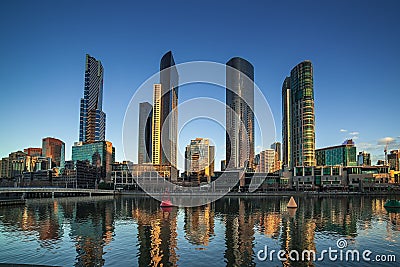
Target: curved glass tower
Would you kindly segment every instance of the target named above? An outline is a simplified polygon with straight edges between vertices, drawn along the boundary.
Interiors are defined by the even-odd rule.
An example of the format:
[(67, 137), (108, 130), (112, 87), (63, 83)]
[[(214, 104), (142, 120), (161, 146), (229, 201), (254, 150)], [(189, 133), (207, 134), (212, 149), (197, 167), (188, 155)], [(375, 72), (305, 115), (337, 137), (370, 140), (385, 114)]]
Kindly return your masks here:
[(254, 69), (253, 65), (245, 59), (239, 57), (235, 57), (226, 62), (226, 103), (227, 107), (226, 112), (226, 160), (228, 169), (249, 168), (253, 168), (254, 154)]
[(290, 167), (303, 166), (316, 166), (315, 153), (315, 124), (314, 105), (313, 82), (313, 69), (311, 61), (306, 60), (300, 63), (291, 70), (290, 81), (290, 109), (291, 109), (289, 122), (290, 134), (289, 140), (290, 148)]

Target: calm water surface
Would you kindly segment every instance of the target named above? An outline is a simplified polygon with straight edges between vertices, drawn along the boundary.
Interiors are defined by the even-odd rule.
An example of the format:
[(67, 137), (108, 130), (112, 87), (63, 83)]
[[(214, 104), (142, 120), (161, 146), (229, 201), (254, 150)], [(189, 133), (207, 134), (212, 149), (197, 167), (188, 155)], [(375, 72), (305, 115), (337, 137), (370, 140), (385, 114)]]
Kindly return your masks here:
[[(292, 261), (286, 257), (282, 262), (274, 255), (272, 260), (260, 261), (257, 256), (259, 251), (268, 247), (268, 254), (272, 250), (296, 251), (314, 250), (318, 253), (330, 247), (338, 250), (337, 243), (338, 238), (345, 238), (348, 246), (342, 250), (356, 249), (362, 252), (367, 249), (372, 251), (371, 259), (378, 255), (395, 255), (397, 262), (379, 263), (379, 266), (400, 266), (400, 214), (386, 212), (383, 206), (387, 197), (296, 198), (299, 208), (294, 212), (289, 212), (286, 207), (288, 201), (287, 197), (247, 198), (227, 197), (209, 205), (192, 208), (176, 208), (161, 210), (158, 202), (150, 198), (140, 197), (124, 197), (115, 199), (111, 197), (93, 197), (91, 198), (69, 198), (29, 200), (25, 206), (0, 207), (0, 263), (39, 264), (57, 266), (309, 266), (367, 266), (366, 262), (330, 261), (327, 256), (321, 261)], [(370, 266), (377, 266), (377, 262), (370, 262)]]

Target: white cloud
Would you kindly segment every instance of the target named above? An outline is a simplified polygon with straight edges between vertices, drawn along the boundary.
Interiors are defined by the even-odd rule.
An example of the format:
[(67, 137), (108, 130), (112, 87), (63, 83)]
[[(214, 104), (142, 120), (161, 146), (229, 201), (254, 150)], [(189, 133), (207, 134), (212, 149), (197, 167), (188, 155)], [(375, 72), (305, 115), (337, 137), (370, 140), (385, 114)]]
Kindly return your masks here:
[(359, 132), (355, 131), (354, 132), (350, 132), (349, 135), (354, 135), (352, 136), (359, 135)]
[(340, 129), (340, 132), (347, 132), (347, 130), (345, 129)]
[(360, 137), (356, 136), (353, 136), (352, 139), (354, 140), (356, 140)]
[(379, 139), (378, 142), (379, 145), (383, 145), (390, 144), (394, 142), (394, 138), (392, 137), (384, 137), (386, 138)]

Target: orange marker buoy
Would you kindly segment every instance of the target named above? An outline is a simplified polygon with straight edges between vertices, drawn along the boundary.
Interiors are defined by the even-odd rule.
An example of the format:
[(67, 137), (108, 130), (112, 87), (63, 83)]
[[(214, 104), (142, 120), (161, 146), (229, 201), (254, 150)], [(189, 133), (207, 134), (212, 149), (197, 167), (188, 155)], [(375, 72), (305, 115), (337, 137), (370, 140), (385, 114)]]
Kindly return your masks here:
[(291, 197), (287, 205), (287, 208), (297, 208), (297, 204), (294, 199), (295, 198)]

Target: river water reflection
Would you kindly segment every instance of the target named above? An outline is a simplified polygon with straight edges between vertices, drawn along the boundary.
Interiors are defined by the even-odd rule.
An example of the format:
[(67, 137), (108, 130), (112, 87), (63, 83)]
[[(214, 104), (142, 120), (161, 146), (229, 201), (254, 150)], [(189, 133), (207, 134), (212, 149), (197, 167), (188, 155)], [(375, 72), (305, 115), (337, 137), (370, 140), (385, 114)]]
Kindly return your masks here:
[(294, 212), (289, 212), (286, 207), (288, 197), (254, 197), (248, 198), (226, 197), (215, 202), (201, 207), (160, 209), (159, 202), (147, 197), (125, 197), (119, 198), (105, 197), (29, 200), (25, 206), (0, 207), (0, 263), (37, 264), (56, 266), (250, 266), (352, 266), (365, 266), (366, 262), (332, 262), (327, 257), (322, 261), (291, 261), (286, 254), (284, 261), (279, 261), (275, 253), (273, 260), (260, 261), (256, 254), (267, 246), (269, 251), (314, 250), (318, 253), (330, 247), (338, 249), (336, 241), (344, 237), (348, 245), (346, 249), (371, 250), (374, 255), (395, 255), (397, 262), (380, 263), (379, 266), (399, 266), (400, 256), (400, 214), (388, 213), (383, 206), (387, 197), (352, 197), (296, 198), (299, 208)]

